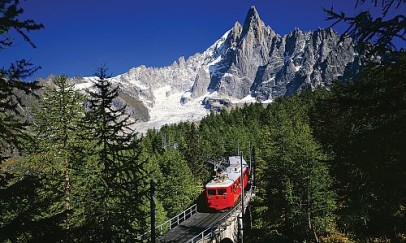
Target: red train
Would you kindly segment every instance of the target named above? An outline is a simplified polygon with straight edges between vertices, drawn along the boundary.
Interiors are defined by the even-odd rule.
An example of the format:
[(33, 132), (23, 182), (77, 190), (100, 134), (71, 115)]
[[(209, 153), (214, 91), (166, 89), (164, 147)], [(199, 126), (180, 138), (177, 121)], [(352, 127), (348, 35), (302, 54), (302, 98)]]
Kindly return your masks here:
[[(222, 168), (222, 172), (216, 173), (216, 175), (210, 182), (205, 185), (205, 193), (206, 195), (208, 208), (214, 210), (221, 210), (233, 207), (238, 200), (241, 193), (241, 167), (240, 156), (233, 156), (228, 158), (228, 161), (217, 167)], [(249, 166), (243, 158), (242, 161), (244, 190), (247, 187), (249, 178)], [(215, 165), (215, 170), (217, 169)]]

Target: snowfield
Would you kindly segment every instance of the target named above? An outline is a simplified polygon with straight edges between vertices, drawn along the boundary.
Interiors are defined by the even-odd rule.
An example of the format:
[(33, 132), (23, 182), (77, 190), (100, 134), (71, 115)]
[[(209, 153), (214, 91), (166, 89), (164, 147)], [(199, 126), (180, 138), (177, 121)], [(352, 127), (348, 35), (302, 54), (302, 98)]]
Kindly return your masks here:
[(146, 133), (148, 129), (158, 129), (167, 124), (174, 124), (187, 121), (191, 122), (200, 120), (210, 112), (203, 107), (200, 99), (191, 100), (185, 104), (181, 104), (181, 98), (186, 97), (191, 94), (188, 92), (181, 92), (174, 90), (169, 86), (164, 86), (166, 87), (159, 88), (154, 91), (155, 101), (154, 107), (149, 109), (150, 121), (144, 122), (139, 122), (134, 124), (134, 128), (137, 132), (142, 134)]
[[(297, 29), (283, 36), (277, 34), (261, 20), (255, 9), (250, 9), (243, 26), (238, 22), (202, 53), (197, 53), (187, 58), (181, 57), (170, 65), (165, 67), (147, 67), (143, 65), (132, 68), (127, 72), (111, 78), (110, 81), (121, 88), (122, 93), (117, 104), (127, 104), (127, 113), (139, 121), (133, 127), (138, 133), (143, 134), (149, 129), (158, 129), (167, 124), (175, 124), (181, 122), (192, 122), (199, 121), (211, 111), (218, 111), (224, 108), (241, 107), (246, 103), (252, 103), (256, 102), (267, 103), (278, 97), (291, 95), (306, 87), (314, 88), (318, 86), (328, 87), (332, 80), (338, 79), (344, 72), (349, 63), (353, 62), (356, 55), (351, 41), (347, 40), (339, 45), (335, 45), (341, 37), (331, 29), (322, 29), (304, 32)], [(95, 77), (87, 77), (76, 81), (76, 89), (81, 90), (89, 89)]]

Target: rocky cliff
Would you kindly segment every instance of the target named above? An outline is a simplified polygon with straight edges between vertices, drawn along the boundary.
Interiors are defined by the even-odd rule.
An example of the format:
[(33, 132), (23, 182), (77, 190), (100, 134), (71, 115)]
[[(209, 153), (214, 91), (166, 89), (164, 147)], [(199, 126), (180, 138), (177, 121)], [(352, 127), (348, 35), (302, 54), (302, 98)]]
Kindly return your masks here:
[[(232, 97), (240, 99), (250, 95), (259, 100), (273, 99), (277, 97), (290, 95), (306, 87), (326, 86), (343, 75), (347, 65), (353, 62), (356, 54), (351, 41), (347, 39), (339, 42), (340, 36), (331, 29), (322, 29), (306, 32), (296, 29), (292, 32), (284, 36), (278, 35), (260, 19), (255, 7), (251, 7), (243, 26), (237, 22), (227, 36), (219, 61), (208, 66), (210, 78), (210, 84), (206, 90), (211, 92), (217, 91), (219, 95)], [(199, 72), (194, 85), (200, 89), (192, 89), (192, 93), (197, 92), (199, 96), (204, 94), (202, 87), (207, 81), (207, 74)]]
[(319, 29), (312, 31), (303, 31), (296, 29), (283, 36), (279, 35), (262, 21), (255, 7), (251, 7), (243, 24), (236, 22), (233, 27), (203, 53), (198, 53), (186, 59), (182, 57), (168, 67), (156, 68), (142, 66), (133, 68), (124, 74), (112, 78), (111, 80), (121, 86), (122, 93), (122, 101), (142, 108), (142, 112), (137, 111), (137, 107), (129, 112), (142, 120), (160, 119), (157, 110), (176, 106), (175, 112), (180, 111), (191, 102), (200, 105), (199, 109), (210, 108), (207, 104), (207, 98), (216, 100), (223, 99), (229, 102), (238, 102), (247, 100), (268, 101), (281, 96), (289, 96), (305, 88), (313, 88), (317, 86), (328, 87), (333, 80), (339, 79), (353, 67), (357, 65), (359, 59), (351, 40), (347, 39), (340, 41), (340, 36), (332, 29)]

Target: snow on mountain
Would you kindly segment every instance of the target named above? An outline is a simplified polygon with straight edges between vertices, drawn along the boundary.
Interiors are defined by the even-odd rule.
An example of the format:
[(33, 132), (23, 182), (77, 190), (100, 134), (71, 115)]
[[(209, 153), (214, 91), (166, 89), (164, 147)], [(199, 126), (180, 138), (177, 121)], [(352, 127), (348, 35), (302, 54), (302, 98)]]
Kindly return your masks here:
[[(121, 87), (120, 102), (127, 104), (129, 114), (139, 121), (136, 126), (137, 131), (144, 132), (149, 128), (158, 128), (165, 124), (176, 123), (180, 121), (190, 121), (199, 120), (208, 113), (208, 109), (217, 110), (223, 107), (231, 107), (235, 104), (258, 101), (269, 102), (277, 97), (290, 95), (306, 87), (327, 86), (335, 79), (339, 78), (356, 66), (360, 60), (353, 45), (349, 39), (339, 42), (340, 36), (331, 29), (321, 29), (306, 32), (296, 29), (284, 36), (278, 35), (261, 20), (255, 7), (250, 7), (243, 25), (238, 22), (203, 53), (198, 53), (188, 58), (181, 57), (170, 66), (159, 68), (141, 66), (133, 68), (123, 74), (111, 78), (111, 81)], [(77, 89), (88, 88), (92, 78), (85, 78), (76, 84)]]
[(153, 91), (155, 99), (154, 107), (150, 109), (150, 117), (149, 121), (136, 123), (134, 127), (140, 133), (145, 133), (149, 129), (155, 128), (158, 129), (166, 124), (173, 124), (181, 122), (192, 121), (196, 121), (200, 120), (207, 115), (209, 111), (203, 107), (200, 100), (193, 100), (184, 104), (180, 103), (181, 98), (185, 95), (185, 92), (174, 90), (168, 85), (157, 89)]

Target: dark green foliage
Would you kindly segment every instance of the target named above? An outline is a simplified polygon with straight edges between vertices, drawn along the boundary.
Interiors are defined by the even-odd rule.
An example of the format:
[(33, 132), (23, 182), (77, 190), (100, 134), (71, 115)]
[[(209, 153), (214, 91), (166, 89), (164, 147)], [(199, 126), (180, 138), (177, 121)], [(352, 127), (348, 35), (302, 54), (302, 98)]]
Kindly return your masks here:
[[(258, 192), (256, 201), (254, 205), (254, 229), (250, 233), (246, 232), (248, 240), (260, 242), (271, 241), (314, 240), (335, 232), (335, 194), (331, 189), (332, 182), (327, 161), (327, 156), (321, 150), (320, 146), (313, 137), (309, 121), (309, 114), (312, 110), (317, 97), (322, 97), (323, 93), (319, 91), (315, 93), (306, 92), (299, 96), (279, 100), (265, 107), (261, 104), (250, 104), (241, 109), (224, 110), (217, 114), (213, 113), (203, 119), (196, 130), (194, 124), (183, 123), (164, 127), (159, 131), (149, 131), (142, 143), (148, 145), (147, 150), (155, 154), (150, 160), (154, 163), (159, 163), (160, 173), (157, 177), (162, 186), (157, 193), (161, 193), (161, 200), (169, 215), (174, 215), (182, 208), (176, 206), (183, 200), (192, 200), (186, 196), (191, 194), (185, 189), (185, 195), (179, 194), (179, 185), (188, 185), (189, 181), (188, 176), (190, 172), (184, 167), (186, 159), (192, 173), (202, 178), (193, 171), (199, 170), (209, 175), (213, 174), (212, 169), (208, 164), (207, 160), (214, 159), (237, 154), (238, 148), (244, 152), (245, 158), (249, 160), (249, 145), (255, 145), (258, 151), (257, 160), (257, 180)], [(208, 176), (203, 183), (207, 182)]]
[(200, 145), (200, 137), (194, 123), (192, 123), (189, 130), (186, 131), (185, 136), (185, 146), (183, 147), (184, 151), (183, 154), (188, 163), (188, 165), (193, 174), (194, 178), (195, 178), (203, 184), (207, 180), (209, 176), (207, 172), (207, 161), (205, 161), (205, 157), (203, 153), (202, 147)]
[(158, 163), (161, 171), (161, 176), (157, 182), (157, 198), (162, 202), (163, 206), (168, 213), (169, 218), (174, 216), (190, 206), (198, 196), (201, 191), (201, 187), (198, 186), (189, 167), (188, 168), (187, 162), (179, 152), (173, 150), (169, 150), (160, 155), (159, 154), (151, 158), (152, 163)]
[[(11, 64), (8, 68), (4, 67), (0, 67), (0, 163), (3, 161), (17, 150), (22, 148), (22, 141), (29, 138), (25, 132), (26, 125), (24, 122), (25, 118), (22, 115), (23, 110), (20, 108), (25, 106), (22, 101), (22, 95), (32, 94), (34, 90), (39, 88), (38, 83), (25, 83), (20, 80), (29, 76), (39, 68), (34, 66), (26, 60), (21, 60)], [(12, 47), (13, 43), (13, 38), (9, 32), (14, 30), (23, 37), (26, 42), (35, 47), (33, 43), (27, 35), (27, 32), (43, 28), (43, 25), (39, 24), (32, 20), (27, 20), (21, 21), (19, 18), (23, 11), (19, 6), (19, 0), (2, 0), (0, 3), (0, 50), (7, 48)]]
[[(314, 123), (317, 136), (322, 142), (334, 155), (333, 168), (338, 180), (337, 188), (343, 204), (341, 215), (342, 224), (361, 237), (366, 236), (384, 236), (395, 239), (398, 233), (406, 231), (404, 227), (406, 220), (404, 216), (404, 206), (406, 202), (406, 164), (405, 166), (406, 156), (404, 148), (406, 141), (406, 87), (405, 78), (406, 56), (403, 52), (398, 54), (396, 58), (384, 65), (371, 64), (362, 71), (353, 82), (346, 84), (335, 84), (329, 97), (320, 101), (319, 109), (315, 112)], [(321, 124), (328, 124), (328, 126), (321, 126)]]
[[(40, 102), (40, 108), (35, 111), (35, 120), (32, 127), (35, 140), (31, 145), (29, 149), (31, 153), (29, 161), (33, 171), (37, 170), (38, 175), (43, 178), (44, 187), (54, 186), (54, 190), (50, 196), (59, 195), (60, 201), (48, 200), (55, 203), (51, 206), (55, 212), (64, 216), (63, 221), (58, 223), (68, 231), (74, 226), (78, 227), (79, 223), (73, 218), (77, 217), (75, 208), (79, 191), (85, 189), (78, 186), (79, 181), (85, 179), (79, 176), (83, 161), (82, 156), (83, 156), (77, 148), (83, 146), (83, 144), (79, 136), (81, 131), (80, 127), (80, 122), (84, 115), (82, 104), (84, 99), (73, 89), (73, 85), (69, 85), (66, 76), (62, 76), (53, 78), (54, 88), (46, 88), (43, 98)], [(49, 188), (42, 191), (45, 196), (48, 192)], [(50, 178), (49, 174), (53, 174)]]
[(27, 34), (27, 32), (40, 29), (44, 27), (42, 24), (38, 24), (33, 20), (26, 20), (22, 21), (18, 19), (19, 15), (20, 15), (24, 12), (22, 8), (19, 7), (20, 1), (18, 0), (1, 0), (0, 3), (0, 50), (7, 48), (13, 45), (13, 38), (8, 34), (10, 30), (14, 30), (23, 37), (25, 41), (29, 43), (32, 47), (36, 47)]
[[(405, 68), (406, 64), (404, 51), (394, 52), (396, 48), (393, 44), (394, 40), (399, 39), (405, 42), (406, 26), (405, 16), (401, 15), (388, 18), (393, 9), (404, 7), (405, 0), (370, 0), (375, 6), (380, 5), (382, 10), (382, 15), (373, 20), (368, 10), (360, 13), (354, 17), (347, 17), (344, 13), (338, 14), (332, 10), (327, 11), (328, 19), (348, 23), (348, 28), (344, 35), (349, 35), (359, 44), (372, 41), (371, 55), (380, 55), (380, 61), (368, 64), (350, 83), (341, 84), (337, 83), (333, 85), (332, 92), (318, 102), (312, 121), (316, 136), (326, 150), (332, 155), (332, 170), (337, 179), (335, 187), (338, 194), (340, 207), (337, 213), (339, 226), (344, 230), (354, 235), (356, 239), (364, 241), (376, 240), (405, 241), (406, 226), (405, 209), (406, 201), (405, 192), (406, 184), (405, 151), (406, 97)], [(367, 0), (357, 0), (357, 5), (364, 4)]]
[[(373, 41), (373, 50), (372, 54), (380, 53), (381, 54), (387, 50), (396, 49), (395, 45), (393, 43), (393, 39), (399, 39), (402, 41), (406, 41), (406, 19), (404, 15), (398, 15), (389, 19), (385, 18), (392, 8), (401, 8), (405, 2), (404, 0), (371, 0), (370, 2), (376, 6), (381, 4), (382, 11), (382, 15), (374, 19), (369, 10), (358, 13), (356, 16), (347, 16), (344, 12), (338, 13), (333, 9), (324, 9), (327, 15), (327, 20), (334, 20), (333, 26), (334, 25), (340, 22), (345, 22), (348, 26), (347, 30), (343, 33), (342, 37), (350, 36), (359, 44), (365, 44)], [(367, 0), (356, 0), (356, 6), (364, 4)]]
[[(204, 186), (213, 175), (213, 167), (206, 161), (237, 154), (238, 148), (245, 153), (247, 159), (249, 152), (249, 144), (253, 145), (256, 140), (255, 136), (260, 136), (258, 124), (253, 118), (263, 115), (254, 113), (258, 111), (263, 113), (264, 109), (261, 104), (254, 104), (247, 106), (245, 110), (237, 109), (230, 111), (223, 111), (218, 114), (214, 113), (204, 118), (198, 126), (192, 123), (182, 123), (175, 125), (163, 126), (160, 131), (150, 130), (142, 140), (143, 152), (150, 155), (149, 163), (154, 164), (159, 164), (159, 173), (155, 171), (155, 179), (162, 185), (158, 187), (157, 196), (161, 193), (160, 200), (163, 204), (169, 216), (177, 214), (182, 210), (179, 205), (188, 205), (197, 199), (198, 193), (202, 191)], [(180, 192), (179, 184), (185, 188), (184, 195)], [(190, 184), (190, 188), (186, 186)]]
[[(36, 110), (31, 132), (35, 142), (26, 147), (29, 154), (24, 161), (13, 161), (9, 171), (14, 173), (15, 177), (10, 179), (7, 186), (3, 190), (5, 200), (1, 203), (4, 207), (3, 224), (2, 230), (12, 232), (12, 234), (4, 234), (4, 239), (24, 241), (30, 240), (39, 241), (44, 237), (49, 237), (55, 241), (59, 239), (69, 237), (68, 231), (80, 225), (80, 221), (74, 218), (78, 216), (76, 210), (77, 204), (75, 199), (78, 194), (78, 171), (74, 168), (79, 168), (78, 164), (79, 160), (75, 148), (81, 144), (78, 138), (78, 126), (80, 118), (83, 114), (80, 97), (67, 82), (67, 78), (63, 76), (54, 78), (55, 89), (47, 88), (43, 98), (40, 102), (40, 108)], [(11, 199), (14, 202), (7, 201)]]
[[(71, 170), (77, 170), (77, 183), (72, 190), (71, 229), (66, 231), (66, 209), (62, 203), (65, 196), (61, 173), (56, 171), (57, 178), (50, 171), (44, 170), (22, 180), (17, 196), (11, 196), (1, 202), (8, 212), (13, 212), (2, 225), (2, 231), (13, 229), (16, 236), (5, 235), (11, 239), (25, 240), (42, 238), (41, 227), (48, 227), (46, 234), (87, 241), (131, 240), (149, 229), (147, 216), (149, 208), (147, 198), (143, 196), (148, 188), (148, 178), (154, 178), (158, 183), (156, 194), (159, 222), (178, 213), (194, 202), (212, 170), (205, 162), (210, 159), (237, 154), (238, 145), (247, 158), (250, 144), (257, 148), (257, 196), (254, 203), (253, 230), (246, 233), (247, 239), (255, 242), (274, 241), (280, 242), (325, 240), (342, 228), (357, 238), (385, 235), (389, 237), (394, 225), (400, 233), (404, 220), (404, 166), (404, 154), (401, 149), (405, 135), (404, 110), (405, 104), (404, 83), (395, 78), (403, 75), (404, 57), (402, 56), (382, 73), (374, 65), (369, 69), (371, 73), (359, 75), (361, 82), (334, 85), (331, 93), (318, 90), (278, 100), (266, 107), (260, 104), (252, 104), (242, 108), (210, 115), (202, 120), (197, 129), (194, 124), (184, 123), (164, 127), (159, 131), (149, 131), (140, 143), (131, 136), (126, 142), (113, 131), (121, 131), (112, 125), (116, 120), (106, 112), (105, 118), (95, 111), (112, 111), (116, 118), (121, 117), (111, 105), (105, 109), (95, 108), (114, 100), (109, 98), (104, 102), (93, 96), (85, 126), (87, 132), (79, 132), (85, 140), (70, 152), (70, 160), (83, 164)], [(50, 152), (61, 143), (53, 137), (45, 147)], [(333, 181), (331, 174), (337, 177), (335, 185), (338, 198), (332, 189)], [(105, 94), (115, 94), (109, 86), (107, 79)], [(63, 127), (50, 126), (57, 128), (54, 134), (62, 134)], [(43, 164), (49, 164), (51, 160), (41, 156)], [(15, 179), (10, 185), (10, 189), (19, 185)], [(377, 222), (386, 222), (388, 227), (383, 228)], [(15, 208), (10, 200), (16, 201), (19, 206)], [(107, 131), (104, 136), (101, 128), (112, 129)], [(30, 179), (36, 187), (28, 187)], [(316, 142), (314, 133), (323, 146)], [(81, 192), (74, 195), (75, 187)], [(28, 205), (26, 199), (36, 203)], [(38, 212), (48, 211), (39, 217)], [(51, 156), (55, 162), (59, 156)], [(53, 162), (53, 168), (57, 169), (57, 163)], [(336, 199), (339, 206), (336, 212)], [(22, 226), (31, 225), (29, 229)]]
[[(39, 184), (39, 178), (32, 175), (23, 176), (17, 172), (15, 160), (9, 160), (6, 166), (2, 163), (8, 158), (14, 156), (23, 149), (25, 142), (31, 138), (26, 130), (28, 123), (24, 113), (24, 109), (25, 105), (23, 101), (24, 96), (29, 95), (33, 95), (34, 91), (39, 88), (37, 82), (29, 83), (22, 82), (23, 79), (29, 76), (38, 69), (29, 62), (25, 60), (19, 60), (7, 67), (0, 67), (0, 166), (5, 166), (0, 169), (0, 241), (12, 240), (16, 242), (29, 240), (35, 227), (31, 223), (33, 215), (38, 213), (38, 209), (42, 202), (41, 200), (31, 202), (39, 197), (35, 186)], [(23, 11), (19, 6), (19, 0), (4, 0), (0, 2), (0, 50), (7, 48), (12, 47), (14, 41), (9, 31), (14, 30), (19, 34), (30, 44), (34, 47), (34, 45), (27, 35), (27, 32), (43, 28), (42, 24), (38, 24), (31, 20), (21, 21), (19, 18)], [(42, 231), (41, 235), (48, 234), (51, 239), (55, 236), (53, 228), (49, 226), (46, 231)], [(51, 219), (47, 221), (43, 220), (39, 221), (37, 225), (47, 225)], [(13, 169), (4, 169), (9, 167)]]
[(335, 220), (334, 211), (335, 207), (334, 194), (331, 187), (332, 179), (329, 172), (325, 154), (320, 151), (320, 147), (312, 136), (308, 121), (308, 111), (311, 106), (311, 100), (304, 95), (288, 99), (281, 99), (270, 105), (270, 117), (264, 130), (257, 162), (257, 176), (258, 198), (254, 204), (254, 212), (258, 220), (254, 222), (254, 230), (267, 229), (268, 234), (257, 235), (259, 241), (282, 241), (286, 242), (299, 241), (318, 241), (320, 237), (335, 232)]
[(25, 105), (22, 101), (22, 96), (24, 95), (33, 94), (33, 91), (39, 88), (38, 83), (24, 83), (21, 81), (22, 75), (28, 75), (35, 71), (28, 68), (31, 64), (24, 61), (19, 61), (16, 65), (12, 64), (10, 68), (0, 70), (0, 163), (16, 150), (22, 150), (22, 141), (30, 138), (25, 131), (26, 129), (27, 123), (23, 108)]
[(122, 239), (130, 240), (141, 233), (141, 228), (145, 226), (145, 218), (147, 213), (141, 207), (145, 202), (144, 198), (147, 192), (147, 178), (142, 168), (142, 162), (138, 161), (139, 149), (139, 143), (136, 137), (136, 133), (129, 128), (131, 124), (129, 116), (124, 114), (125, 106), (116, 108), (112, 104), (119, 94), (119, 89), (110, 82), (106, 73), (107, 69), (103, 67), (98, 69), (97, 79), (92, 90), (88, 90), (88, 99), (86, 116), (82, 125), (87, 131), (84, 139), (94, 146), (87, 150), (99, 173), (94, 180), (95, 185), (91, 191), (95, 201), (87, 218), (91, 232), (95, 232), (91, 239), (99, 241), (108, 241)]
[[(37, 69), (23, 59), (0, 72), (0, 241), (105, 242), (117, 241), (132, 242), (149, 230), (149, 204), (147, 194), (151, 177), (157, 181), (157, 223), (161, 222), (193, 204), (213, 171), (206, 161), (236, 154), (241, 150), (247, 160), (250, 146), (255, 146), (257, 152), (255, 158), (257, 195), (253, 204), (253, 229), (244, 233), (248, 242), (347, 242), (349, 237), (359, 241), (405, 241), (406, 229), (406, 186), (405, 149), (406, 115), (405, 54), (387, 52), (394, 37), (404, 40), (405, 16), (396, 16), (389, 20), (373, 19), (366, 11), (352, 18), (332, 11), (327, 11), (331, 19), (350, 23), (345, 35), (353, 36), (356, 41), (373, 41), (376, 48), (371, 54), (381, 53), (381, 62), (369, 65), (349, 83), (335, 83), (329, 92), (322, 90), (306, 91), (288, 98), (279, 99), (268, 105), (256, 104), (245, 105), (242, 109), (223, 110), (205, 117), (199, 124), (187, 123), (165, 126), (160, 131), (152, 130), (139, 140), (130, 128), (131, 122), (124, 112), (126, 108), (113, 106), (120, 90), (110, 82), (105, 68), (99, 69), (94, 87), (89, 91), (85, 107), (81, 107), (81, 98), (67, 83), (66, 77), (57, 77), (54, 81), (58, 89), (48, 89), (35, 116), (31, 134), (27, 134), (25, 119), (19, 107), (23, 104), (22, 95), (32, 93), (37, 87), (37, 83), (23, 83), (19, 81)], [(29, 31), (43, 28), (31, 20), (21, 22), (17, 19), (22, 12), (18, 0), (0, 0), (0, 50), (12, 46), (9, 30), (13, 29), (34, 47), (27, 35)], [(403, 0), (371, 1), (382, 4), (384, 17), (392, 7), (402, 6)], [(4, 160), (16, 149), (27, 147), (28, 156)], [(29, 135), (35, 135), (35, 143), (25, 143)]]

